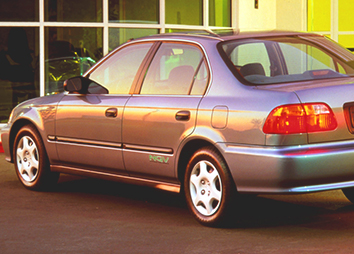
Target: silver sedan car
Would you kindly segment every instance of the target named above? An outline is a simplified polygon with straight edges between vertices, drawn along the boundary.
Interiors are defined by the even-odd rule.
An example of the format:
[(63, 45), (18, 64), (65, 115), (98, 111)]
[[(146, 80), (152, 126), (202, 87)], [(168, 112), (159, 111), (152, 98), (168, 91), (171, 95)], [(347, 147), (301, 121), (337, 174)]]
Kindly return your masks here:
[(354, 55), (328, 38), (315, 34), (288, 32), (252, 32), (219, 36), (215, 35), (165, 34), (133, 40), (119, 47), (95, 65), (81, 77), (71, 78), (64, 83), (65, 91), (59, 94), (33, 99), (20, 104), (13, 110), (7, 125), (2, 130), (2, 139), (7, 161), (14, 163), (19, 180), (27, 189), (38, 190), (52, 187), (57, 181), (60, 173), (65, 173), (145, 185), (169, 191), (183, 192), (190, 211), (201, 224), (208, 226), (218, 226), (227, 224), (230, 218), (238, 215), (242, 194), (303, 193), (336, 189), (341, 189), (349, 200), (354, 201)]

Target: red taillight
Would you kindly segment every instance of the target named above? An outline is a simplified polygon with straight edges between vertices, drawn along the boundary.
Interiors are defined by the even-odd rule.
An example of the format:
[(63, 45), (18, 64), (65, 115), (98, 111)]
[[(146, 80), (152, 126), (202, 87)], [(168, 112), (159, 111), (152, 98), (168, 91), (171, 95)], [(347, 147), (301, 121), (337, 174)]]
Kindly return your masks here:
[(276, 108), (269, 114), (267, 118), (263, 127), (263, 132), (267, 134), (289, 134), (302, 133), (317, 132), (328, 131), (333, 130), (337, 128), (337, 122), (333, 113), (333, 112), (329, 106), (323, 103), (310, 103), (306, 104), (301, 104), (283, 105)]

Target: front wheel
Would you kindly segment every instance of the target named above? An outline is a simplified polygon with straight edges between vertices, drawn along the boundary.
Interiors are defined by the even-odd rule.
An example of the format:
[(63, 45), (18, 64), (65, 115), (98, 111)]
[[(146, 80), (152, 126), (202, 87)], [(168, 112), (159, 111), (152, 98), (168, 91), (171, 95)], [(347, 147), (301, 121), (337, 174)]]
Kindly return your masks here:
[(184, 182), (184, 187), (187, 204), (189, 209), (197, 220), (202, 224), (206, 226), (222, 226), (226, 224), (233, 206), (233, 199), (236, 193), (236, 189), (230, 173), (224, 160), (217, 150), (211, 147), (198, 150), (191, 158), (187, 166)]
[(51, 188), (57, 181), (59, 177), (59, 173), (53, 172), (50, 171), (50, 166), (44, 146), (40, 136), (37, 130), (31, 125), (26, 125), (20, 129), (15, 138), (13, 154), (15, 167), (17, 175), (22, 184), (27, 188), (33, 190), (42, 190)]

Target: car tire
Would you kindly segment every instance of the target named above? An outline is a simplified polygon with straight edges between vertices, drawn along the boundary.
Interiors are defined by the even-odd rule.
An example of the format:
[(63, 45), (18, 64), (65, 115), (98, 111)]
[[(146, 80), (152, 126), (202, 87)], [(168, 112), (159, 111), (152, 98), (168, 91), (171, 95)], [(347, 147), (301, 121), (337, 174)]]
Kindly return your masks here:
[(205, 226), (216, 227), (225, 226), (228, 222), (230, 215), (232, 214), (234, 198), (236, 194), (236, 188), (225, 161), (216, 149), (212, 147), (208, 147), (199, 150), (192, 156), (187, 166), (184, 181), (184, 190), (187, 206), (198, 222)]
[(41, 138), (36, 128), (32, 125), (26, 125), (20, 129), (15, 138), (13, 153), (14, 162), (17, 175), (21, 183), (27, 188), (33, 190), (48, 190), (52, 188), (57, 182), (59, 177), (59, 173), (50, 171), (50, 164), (47, 156), (46, 151)]
[(342, 191), (344, 195), (345, 195), (348, 200), (354, 204), (354, 188), (343, 188)]

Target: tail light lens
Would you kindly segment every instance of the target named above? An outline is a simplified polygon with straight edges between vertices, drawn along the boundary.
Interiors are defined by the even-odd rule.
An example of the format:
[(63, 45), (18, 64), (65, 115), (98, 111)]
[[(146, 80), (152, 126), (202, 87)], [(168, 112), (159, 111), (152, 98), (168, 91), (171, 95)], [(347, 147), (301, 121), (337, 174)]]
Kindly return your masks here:
[(333, 130), (337, 128), (337, 122), (333, 112), (329, 106), (323, 103), (309, 103), (307, 104), (299, 104), (283, 105), (276, 108), (269, 114), (267, 118), (263, 127), (263, 132), (267, 134), (286, 134), (307, 133), (316, 132), (329, 131)]

